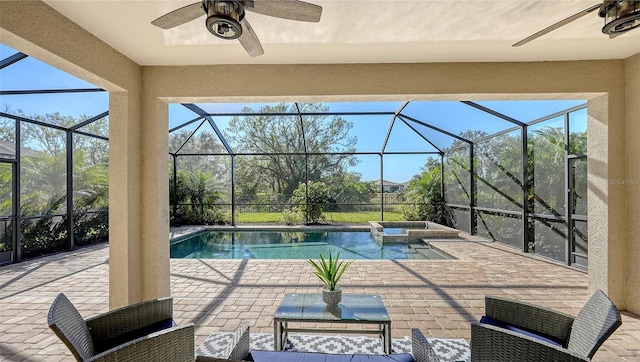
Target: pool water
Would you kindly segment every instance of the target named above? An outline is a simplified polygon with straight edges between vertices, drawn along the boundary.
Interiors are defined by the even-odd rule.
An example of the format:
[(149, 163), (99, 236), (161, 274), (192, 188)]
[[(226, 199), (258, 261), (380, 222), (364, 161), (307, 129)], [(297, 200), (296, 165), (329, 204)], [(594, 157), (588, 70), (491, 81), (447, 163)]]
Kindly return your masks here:
[(398, 235), (406, 235), (407, 233), (407, 229), (401, 228), (384, 228), (384, 232), (385, 234)]
[(369, 232), (339, 231), (310, 232), (300, 231), (242, 231), (238, 232), (218, 231), (205, 231), (183, 238), (171, 241), (170, 252), (171, 258), (233, 259), (317, 259), (320, 253), (326, 256), (331, 252), (334, 256), (339, 251), (341, 259), (451, 259), (451, 256), (439, 250), (421, 245), (394, 244), (381, 246), (372, 238)]

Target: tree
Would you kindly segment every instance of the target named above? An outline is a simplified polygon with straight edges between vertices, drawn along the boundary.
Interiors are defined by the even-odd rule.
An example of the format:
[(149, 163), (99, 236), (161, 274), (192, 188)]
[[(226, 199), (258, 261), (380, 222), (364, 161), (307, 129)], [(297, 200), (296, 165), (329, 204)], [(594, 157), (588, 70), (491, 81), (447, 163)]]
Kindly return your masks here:
[(429, 159), (422, 173), (414, 176), (405, 189), (405, 200), (410, 205), (402, 210), (403, 217), (407, 220), (427, 220), (447, 226), (453, 226), (452, 215), (444, 200), (441, 190), (441, 165), (433, 159)]
[(74, 147), (73, 158), (73, 173), (74, 211), (103, 210), (108, 209), (108, 159), (103, 160), (101, 163), (93, 163), (98, 160), (93, 159), (91, 150), (81, 149)]
[(330, 197), (330, 211), (354, 211), (364, 208), (356, 204), (369, 203), (372, 198), (379, 192), (375, 181), (365, 182), (361, 181), (361, 175), (357, 173), (339, 173), (326, 178), (325, 182), (328, 188)]
[(528, 151), (529, 165), (529, 198), (532, 202), (530, 212), (559, 216), (564, 214), (564, 177), (565, 167), (564, 154), (565, 150), (564, 129), (561, 127), (551, 127), (547, 126), (534, 130), (529, 137)]
[[(20, 188), (22, 205), (22, 215), (29, 216), (44, 215), (48, 213), (64, 213), (66, 200), (66, 188), (60, 185), (66, 185), (67, 132), (56, 128), (22, 121), (20, 166), (22, 175)], [(74, 194), (79, 207), (84, 210), (107, 207), (108, 173), (108, 141), (74, 133), (73, 144)], [(68, 128), (91, 118), (85, 115), (78, 118), (62, 115), (58, 112), (49, 114), (28, 116), (19, 111), (20, 116), (43, 123)], [(101, 134), (108, 133), (108, 122), (96, 122), (86, 125), (84, 131)], [(58, 209), (52, 209), (52, 205), (57, 205)], [(58, 202), (61, 198), (65, 202)]]
[[(207, 120), (203, 120), (196, 130), (180, 130), (173, 132), (169, 135), (169, 151), (175, 155), (177, 179), (173, 179), (173, 172), (170, 172), (170, 185), (171, 221), (172, 225), (187, 224), (212, 224), (224, 222), (225, 217), (217, 205), (221, 202), (228, 202), (232, 200), (223, 200), (223, 196), (230, 196), (231, 166), (231, 157), (211, 128)], [(173, 167), (172, 159), (169, 167)]]
[[(273, 194), (291, 195), (300, 183), (304, 183), (308, 174), (309, 180), (320, 180), (328, 176), (346, 171), (348, 167), (356, 165), (357, 160), (351, 153), (355, 151), (356, 138), (349, 135), (352, 124), (339, 116), (312, 115), (329, 111), (328, 106), (317, 103), (299, 103), (301, 112), (311, 114), (299, 117), (293, 113), (297, 111), (284, 104), (262, 107), (258, 112), (262, 115), (255, 115), (255, 111), (247, 107), (243, 109), (243, 113), (252, 113), (245, 116), (235, 116), (230, 122), (224, 135), (234, 149), (244, 153), (267, 154), (263, 157), (244, 157), (238, 160), (238, 167), (251, 171), (237, 173), (237, 184), (255, 185), (253, 189), (270, 189)], [(307, 158), (304, 153), (312, 153)]]
[[(183, 130), (172, 132), (169, 136), (169, 151), (178, 155), (177, 164), (178, 170), (199, 170), (209, 172), (219, 180), (223, 180), (230, 179), (230, 156), (215, 134), (205, 128), (194, 133), (188, 130)], [(206, 125), (205, 123), (201, 128)], [(188, 156), (183, 154), (189, 154)]]
[(177, 172), (176, 187), (170, 187), (170, 200), (171, 204), (177, 206), (177, 213), (171, 208), (171, 223), (175, 225), (186, 224), (212, 224), (224, 222), (224, 214), (215, 206), (220, 200), (220, 195), (217, 189), (216, 182), (214, 176), (210, 173), (199, 170), (183, 170)]
[[(0, 117), (0, 140), (7, 142), (15, 142), (15, 138), (16, 120), (8, 118)], [(9, 107), (5, 105), (4, 113), (11, 113)]]

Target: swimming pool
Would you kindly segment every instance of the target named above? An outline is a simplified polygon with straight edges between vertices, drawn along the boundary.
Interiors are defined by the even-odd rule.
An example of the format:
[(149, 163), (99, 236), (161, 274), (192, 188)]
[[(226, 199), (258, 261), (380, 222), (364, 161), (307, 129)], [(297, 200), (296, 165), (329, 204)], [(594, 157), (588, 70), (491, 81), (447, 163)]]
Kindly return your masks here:
[(171, 258), (233, 259), (317, 259), (320, 253), (326, 256), (330, 252), (335, 255), (338, 251), (342, 259), (453, 259), (453, 257), (438, 249), (422, 244), (387, 244), (383, 247), (372, 238), (369, 232), (349, 231), (205, 231), (171, 241), (170, 254)]

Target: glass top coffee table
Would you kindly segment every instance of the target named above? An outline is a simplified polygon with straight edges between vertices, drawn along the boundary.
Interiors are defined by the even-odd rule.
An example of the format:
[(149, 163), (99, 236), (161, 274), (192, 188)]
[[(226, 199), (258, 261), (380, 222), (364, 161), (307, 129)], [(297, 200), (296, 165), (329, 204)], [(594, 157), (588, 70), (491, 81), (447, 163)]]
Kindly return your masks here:
[[(288, 332), (352, 333), (365, 334), (375, 334), (381, 336), (384, 353), (389, 354), (391, 350), (391, 319), (379, 295), (353, 294), (343, 294), (341, 302), (336, 306), (328, 306), (323, 302), (321, 294), (311, 294), (293, 293), (285, 295), (274, 316), (274, 328), (275, 350), (282, 350), (287, 339)], [(288, 326), (288, 322), (334, 323), (373, 325), (378, 327), (374, 330), (370, 329), (356, 330), (350, 329), (318, 328), (292, 328)]]

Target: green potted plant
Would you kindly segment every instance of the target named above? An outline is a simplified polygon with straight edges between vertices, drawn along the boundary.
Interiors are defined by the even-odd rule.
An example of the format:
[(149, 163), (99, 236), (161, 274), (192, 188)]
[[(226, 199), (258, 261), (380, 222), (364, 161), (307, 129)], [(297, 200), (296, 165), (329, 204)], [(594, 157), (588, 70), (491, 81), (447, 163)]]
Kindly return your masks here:
[(342, 288), (336, 285), (346, 270), (351, 264), (354, 261), (339, 261), (340, 252), (338, 252), (334, 258), (330, 252), (327, 259), (321, 253), (319, 262), (309, 259), (308, 262), (314, 267), (316, 276), (323, 282), (324, 286), (322, 290), (323, 300), (327, 305), (336, 305), (342, 300)]

